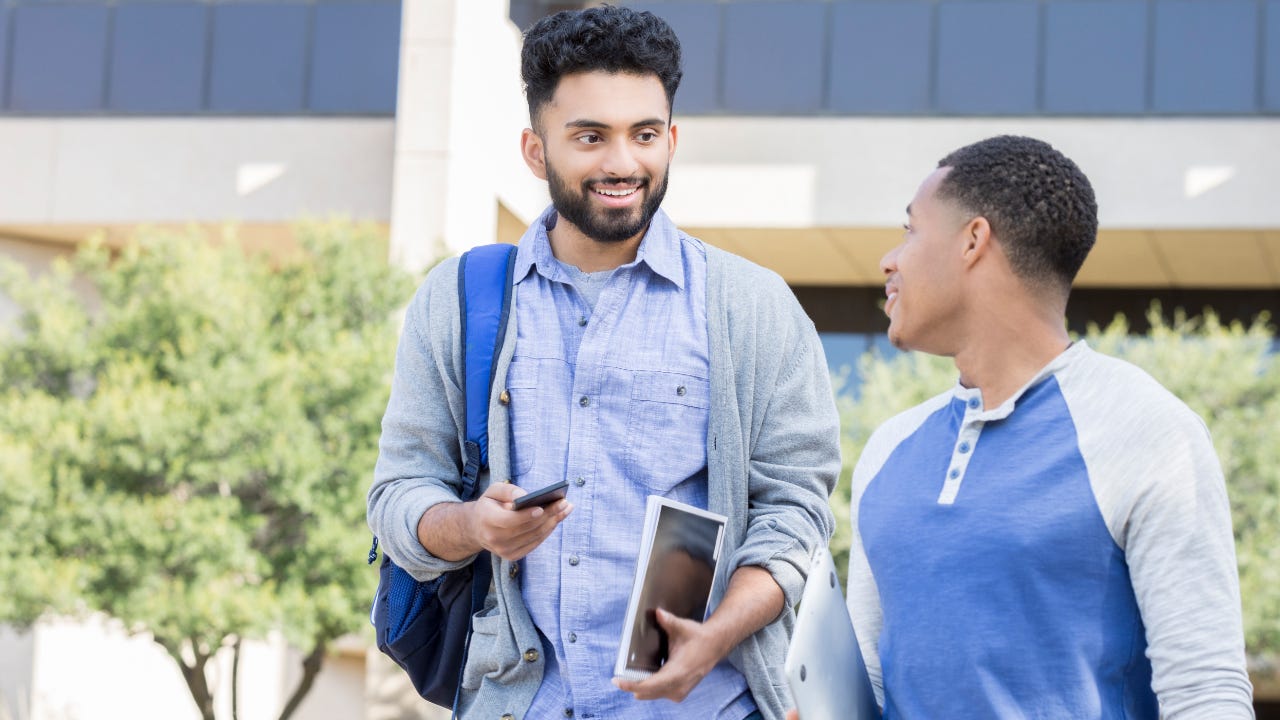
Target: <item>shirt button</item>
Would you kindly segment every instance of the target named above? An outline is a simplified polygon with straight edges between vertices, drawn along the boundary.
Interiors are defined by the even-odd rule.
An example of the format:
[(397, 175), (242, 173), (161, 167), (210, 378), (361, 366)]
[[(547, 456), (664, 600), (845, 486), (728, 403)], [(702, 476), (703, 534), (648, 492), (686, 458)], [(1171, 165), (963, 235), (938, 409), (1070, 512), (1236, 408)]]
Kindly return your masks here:
[(956, 479), (960, 476), (960, 472), (958, 468), (952, 468), (949, 473), (949, 479)]
[(677, 396), (685, 396), (687, 391), (686, 392), (686, 387), (682, 385), (676, 388), (676, 392)]
[(973, 397), (968, 400), (968, 407), (972, 409), (977, 409), (981, 403), (980, 399), (976, 397)]
[(581, 316), (578, 320), (578, 324), (580, 327), (583, 326), (587, 325), (588, 321), (588, 320), (585, 316)]
[(577, 639), (576, 633), (570, 632), (572, 633), (569, 633), (568, 639), (570, 643), (576, 643), (576, 639)]
[(508, 390), (505, 389), (500, 392), (499, 398), (499, 402), (504, 405), (510, 405), (510, 394)]
[(583, 477), (577, 477), (575, 481), (576, 486), (580, 487), (584, 486), (586, 481)]
[(564, 716), (568, 718), (572, 718), (574, 714), (573, 708), (564, 708)]
[(513, 579), (517, 577), (519, 573), (519, 567), (517, 563), (512, 563), (509, 567), (508, 573), (509, 577)]
[(579, 556), (575, 554), (570, 557), (568, 562), (572, 566), (577, 566), (580, 562)]
[(513, 715), (509, 713), (508, 713), (501, 715), (501, 720), (515, 720)]
[(586, 396), (582, 396), (579, 401), (580, 407), (588, 407), (590, 403), (590, 399)]
[(523, 655), (524, 660), (531, 663), (536, 662), (539, 658), (539, 654), (537, 650), (533, 649), (527, 649)]
[(965, 442), (961, 442), (958, 448), (959, 452), (963, 454), (969, 452), (970, 448), (969, 443)]

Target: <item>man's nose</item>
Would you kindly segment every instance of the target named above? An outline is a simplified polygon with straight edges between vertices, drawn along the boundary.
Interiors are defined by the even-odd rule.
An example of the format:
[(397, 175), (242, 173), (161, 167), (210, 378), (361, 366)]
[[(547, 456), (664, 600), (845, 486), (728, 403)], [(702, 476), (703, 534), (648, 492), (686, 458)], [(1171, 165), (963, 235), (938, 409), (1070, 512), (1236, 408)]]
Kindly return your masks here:
[(879, 263), (882, 273), (888, 276), (897, 270), (897, 257), (902, 245), (894, 247), (881, 258)]
[(627, 142), (612, 143), (606, 154), (601, 168), (603, 172), (612, 177), (630, 177), (638, 173), (639, 164), (633, 150)]

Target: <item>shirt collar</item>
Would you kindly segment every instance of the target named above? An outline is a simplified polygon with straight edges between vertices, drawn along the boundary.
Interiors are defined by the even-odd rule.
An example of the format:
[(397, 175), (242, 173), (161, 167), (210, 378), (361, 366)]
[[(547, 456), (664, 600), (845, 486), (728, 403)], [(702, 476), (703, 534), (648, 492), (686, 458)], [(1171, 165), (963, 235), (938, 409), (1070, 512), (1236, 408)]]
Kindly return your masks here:
[[(656, 274), (667, 279), (681, 289), (685, 288), (685, 277), (680, 232), (663, 210), (659, 209), (654, 215), (638, 249), (636, 261), (627, 265), (645, 264)], [(559, 276), (560, 271), (550, 248), (548, 230), (554, 226), (558, 216), (553, 206), (546, 209), (530, 226), (519, 240), (514, 269), (514, 283), (518, 283), (525, 278), (534, 267), (551, 279), (568, 280)]]
[[(1019, 399), (1030, 389), (1067, 366), (1076, 358), (1089, 351), (1087, 344), (1082, 338), (1073, 342), (1062, 352), (1054, 358), (1033, 377), (998, 407), (981, 411), (974, 419), (989, 421), (1004, 419), (1013, 412)], [(980, 408), (982, 400), (980, 388), (967, 388), (957, 380), (954, 391), (953, 397), (967, 403), (976, 398)]]

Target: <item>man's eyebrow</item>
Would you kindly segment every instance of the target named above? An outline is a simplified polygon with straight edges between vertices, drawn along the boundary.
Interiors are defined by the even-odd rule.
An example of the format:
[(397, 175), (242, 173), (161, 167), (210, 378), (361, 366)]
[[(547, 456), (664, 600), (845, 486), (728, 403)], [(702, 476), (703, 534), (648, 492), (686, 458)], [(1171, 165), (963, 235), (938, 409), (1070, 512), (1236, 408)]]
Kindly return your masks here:
[[(609, 129), (611, 126), (604, 122), (590, 119), (580, 119), (568, 121), (565, 125), (566, 128), (584, 129)], [(635, 129), (643, 127), (666, 127), (666, 122), (659, 118), (650, 118), (636, 122), (631, 125), (631, 129)]]

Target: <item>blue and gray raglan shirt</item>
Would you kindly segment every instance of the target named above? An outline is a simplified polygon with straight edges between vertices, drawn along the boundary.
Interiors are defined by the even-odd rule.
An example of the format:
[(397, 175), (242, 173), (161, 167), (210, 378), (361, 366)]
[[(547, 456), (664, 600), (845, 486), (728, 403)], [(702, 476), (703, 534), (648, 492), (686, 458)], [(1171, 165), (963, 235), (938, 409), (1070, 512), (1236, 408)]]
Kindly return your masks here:
[(866, 664), (888, 720), (928, 718), (1252, 718), (1251, 687), (1246, 670), (1238, 579), (1224, 478), (1205, 425), (1191, 410), (1136, 366), (1095, 352), (1078, 340), (1000, 407), (984, 409), (979, 390), (959, 386), (886, 422), (870, 438), (853, 474), (853, 528), (848, 600)]

